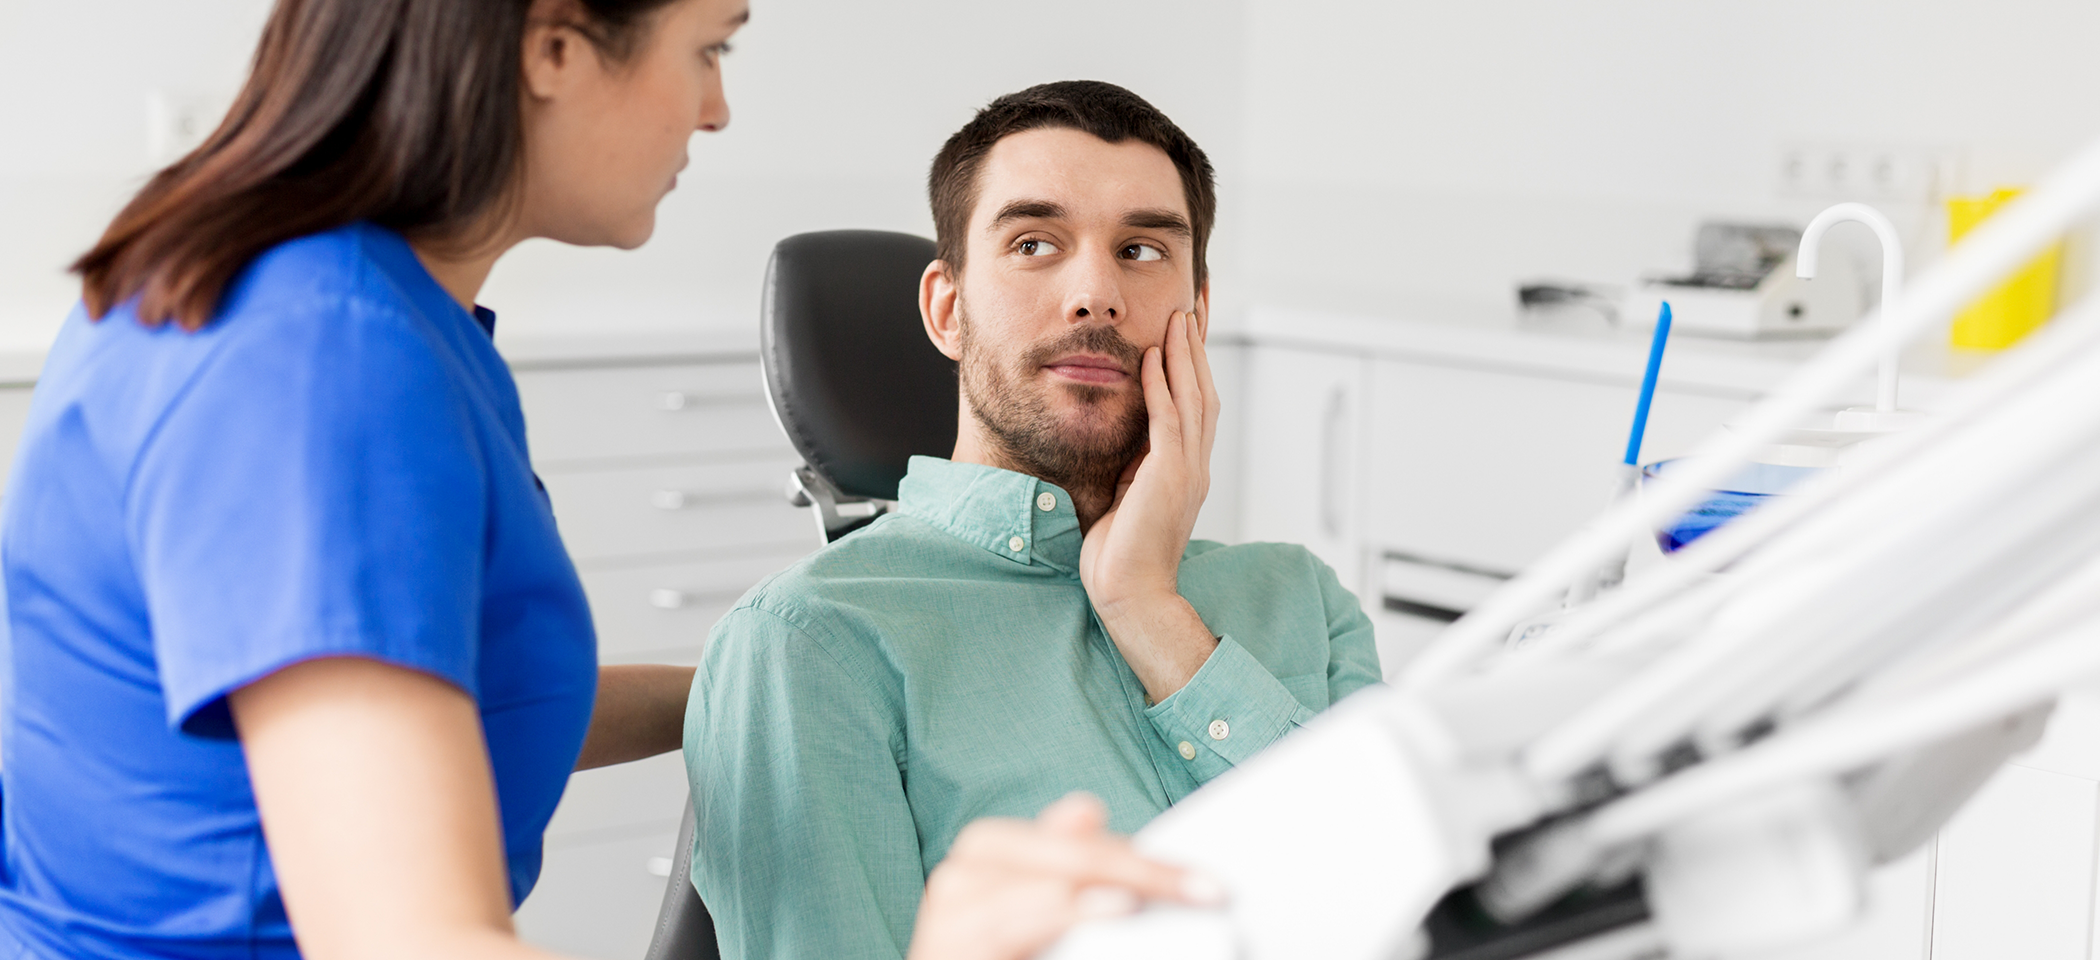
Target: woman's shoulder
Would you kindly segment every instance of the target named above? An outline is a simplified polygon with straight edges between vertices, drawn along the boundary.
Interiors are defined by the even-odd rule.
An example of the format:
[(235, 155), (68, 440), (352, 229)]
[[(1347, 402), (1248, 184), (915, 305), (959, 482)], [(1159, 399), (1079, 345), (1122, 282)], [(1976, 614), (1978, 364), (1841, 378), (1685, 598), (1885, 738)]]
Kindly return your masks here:
[[(76, 310), (47, 358), (32, 421), (54, 420), (75, 410), (111, 438), (116, 450), (140, 450), (179, 410), (205, 415), (229, 429), (241, 421), (358, 424), (432, 421), (431, 411), (459, 408), (476, 380), (496, 380), (500, 365), (481, 330), (436, 285), (398, 234), (359, 224), (287, 241), (263, 253), (244, 268), (211, 321), (195, 332), (170, 323), (150, 326), (139, 322), (128, 306), (95, 321)], [(431, 291), (416, 289), (417, 276)]]
[(253, 318), (307, 318), (319, 313), (330, 314), (333, 319), (380, 321), (421, 318), (459, 310), (423, 268), (407, 241), (392, 231), (366, 223), (356, 223), (285, 241), (259, 255), (230, 283), (210, 327), (231, 327), (238, 321)]

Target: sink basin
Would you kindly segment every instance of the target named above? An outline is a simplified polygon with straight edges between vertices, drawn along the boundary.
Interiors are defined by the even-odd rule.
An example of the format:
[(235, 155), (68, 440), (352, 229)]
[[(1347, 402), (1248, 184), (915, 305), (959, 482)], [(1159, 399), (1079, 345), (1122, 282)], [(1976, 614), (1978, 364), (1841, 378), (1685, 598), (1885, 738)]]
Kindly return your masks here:
[[(1658, 544), (1665, 553), (1672, 553), (1775, 496), (1780, 496), (1795, 484), (1828, 468), (1769, 464), (1750, 464), (1709, 493), (1708, 497), (1658, 530), (1656, 535)], [(1655, 481), (1684, 460), (1672, 459), (1645, 465), (1641, 473), (1643, 487)]]

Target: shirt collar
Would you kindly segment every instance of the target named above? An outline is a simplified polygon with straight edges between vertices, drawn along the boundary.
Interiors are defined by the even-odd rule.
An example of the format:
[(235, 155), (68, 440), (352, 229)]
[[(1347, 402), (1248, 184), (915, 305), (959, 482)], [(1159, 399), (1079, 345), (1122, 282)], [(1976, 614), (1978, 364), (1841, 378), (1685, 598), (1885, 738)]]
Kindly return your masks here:
[(1018, 563), (1044, 566), (1076, 576), (1083, 539), (1070, 495), (1059, 486), (1011, 470), (914, 455), (898, 490), (901, 512), (911, 514), (966, 542)]

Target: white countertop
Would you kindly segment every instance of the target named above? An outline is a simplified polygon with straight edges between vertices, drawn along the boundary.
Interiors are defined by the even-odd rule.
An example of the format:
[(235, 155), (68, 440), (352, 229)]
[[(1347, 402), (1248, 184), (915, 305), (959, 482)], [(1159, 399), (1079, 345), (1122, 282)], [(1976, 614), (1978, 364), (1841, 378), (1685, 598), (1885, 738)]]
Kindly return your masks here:
[[(705, 362), (712, 360), (742, 360), (756, 357), (759, 344), (755, 327), (747, 331), (693, 330), (628, 331), (598, 334), (505, 336), (499, 323), (497, 341), (499, 351), (517, 370), (642, 363)], [(0, 341), (0, 387), (20, 387), (35, 383), (49, 347), (20, 337), (14, 342)]]
[[(1254, 343), (1617, 384), (1639, 384), (1651, 338), (1649, 330), (1616, 328), (1577, 319), (1447, 321), (1421, 316), (1378, 316), (1259, 304), (1250, 306), (1229, 332)], [(1666, 351), (1660, 380), (1663, 387), (1681, 391), (1753, 397), (1769, 392), (1829, 341), (1825, 340), (1735, 341), (1674, 334)], [(1961, 379), (1987, 362), (1990, 355), (1959, 352), (1934, 343), (1916, 346), (1903, 357), (1903, 404), (1927, 410)], [(1856, 403), (1870, 399), (1871, 382), (1862, 378)]]

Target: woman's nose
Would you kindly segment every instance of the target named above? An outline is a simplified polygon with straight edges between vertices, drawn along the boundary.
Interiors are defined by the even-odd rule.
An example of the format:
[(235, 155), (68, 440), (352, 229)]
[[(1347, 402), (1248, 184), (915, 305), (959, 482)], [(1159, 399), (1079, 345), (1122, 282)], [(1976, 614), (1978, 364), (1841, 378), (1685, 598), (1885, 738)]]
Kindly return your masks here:
[(697, 129), (704, 132), (719, 132), (729, 124), (731, 112), (724, 91), (718, 70), (708, 78), (697, 123)]

